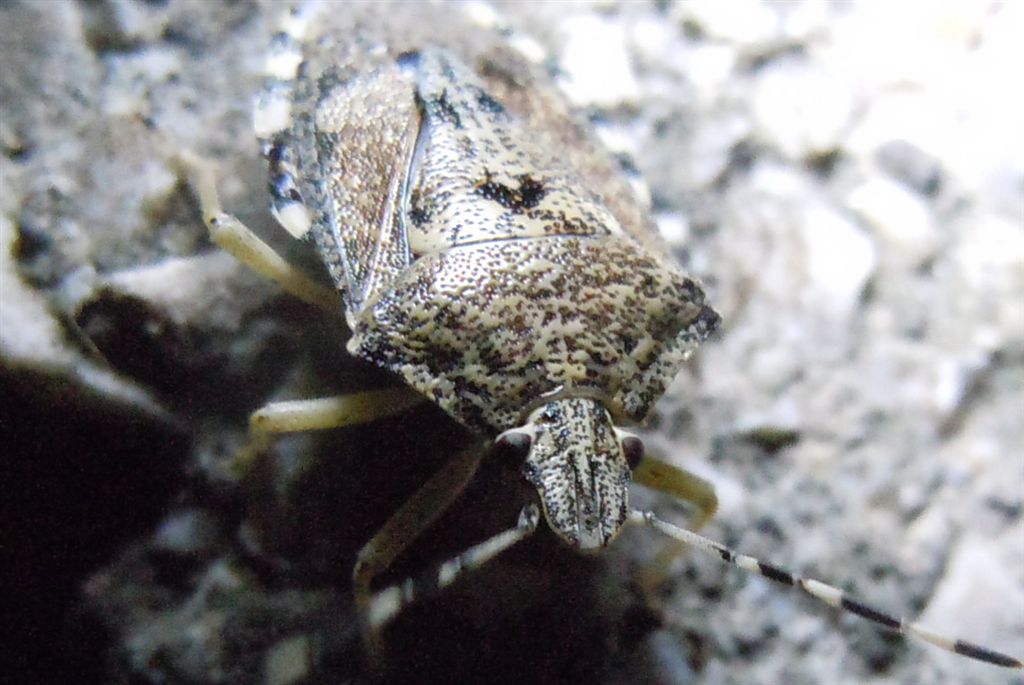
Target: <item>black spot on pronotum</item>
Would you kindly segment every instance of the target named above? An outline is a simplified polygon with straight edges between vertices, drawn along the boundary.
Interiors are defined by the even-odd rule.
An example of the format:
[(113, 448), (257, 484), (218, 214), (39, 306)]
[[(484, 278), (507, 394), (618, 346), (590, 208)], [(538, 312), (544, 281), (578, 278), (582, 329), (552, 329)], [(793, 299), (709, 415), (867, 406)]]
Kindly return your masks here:
[(529, 175), (524, 175), (519, 177), (520, 184), (518, 192), (522, 199), (522, 206), (527, 209), (535, 207), (543, 197), (546, 191), (541, 182), (534, 180)]
[(843, 609), (867, 619), (895, 630), (899, 630), (901, 626), (901, 622), (893, 617), (873, 609), (854, 600), (848, 598), (844, 596), (841, 600), (841, 605)]
[(520, 213), (536, 207), (547, 192), (542, 183), (527, 174), (522, 175), (517, 178), (519, 183), (518, 188), (494, 181), (490, 173), (485, 171), (485, 177), (474, 185), (475, 192), (486, 199), (495, 201), (503, 207), (516, 213)]

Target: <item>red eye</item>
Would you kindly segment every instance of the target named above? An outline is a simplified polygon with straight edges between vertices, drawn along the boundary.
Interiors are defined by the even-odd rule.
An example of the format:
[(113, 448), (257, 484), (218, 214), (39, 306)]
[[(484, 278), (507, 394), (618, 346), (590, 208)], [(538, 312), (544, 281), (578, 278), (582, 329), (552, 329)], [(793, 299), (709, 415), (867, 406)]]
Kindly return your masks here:
[(516, 431), (507, 431), (499, 436), (495, 442), (495, 448), (500, 453), (501, 457), (513, 462), (517, 463), (525, 460), (529, 452), (532, 442), (532, 438), (527, 433)]
[(634, 469), (638, 466), (644, 455), (644, 447), (643, 443), (638, 437), (632, 436), (628, 436), (623, 439), (621, 444), (624, 455), (630, 468)]

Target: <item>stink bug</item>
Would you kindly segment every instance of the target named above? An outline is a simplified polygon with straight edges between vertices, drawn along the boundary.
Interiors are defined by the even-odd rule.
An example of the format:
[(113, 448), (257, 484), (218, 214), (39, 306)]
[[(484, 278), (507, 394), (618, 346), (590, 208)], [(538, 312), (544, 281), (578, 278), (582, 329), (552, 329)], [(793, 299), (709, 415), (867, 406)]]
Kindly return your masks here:
[[(679, 270), (628, 185), (553, 91), (523, 90), (520, 77), (539, 70), (521, 55), (489, 52), (472, 38), (440, 46), (421, 40), (437, 17), (424, 12), (420, 34), (389, 35), (384, 18), (372, 10), (339, 16), (311, 3), (288, 14), (266, 65), (267, 84), (255, 107), (255, 129), (269, 167), (273, 214), (290, 234), (313, 242), (334, 283), (335, 291), (309, 281), (220, 208), (210, 174), (197, 160), (184, 158), (215, 241), (307, 302), (344, 314), (352, 333), (347, 351), (397, 375), (410, 389), (270, 405), (254, 414), (252, 442), (237, 459), (242, 467), (275, 433), (350, 425), (402, 410), (424, 398), (482, 437), (475, 449), (459, 452), (402, 507), (360, 553), (354, 572), (355, 592), (371, 641), (409, 602), (442, 588), (535, 531), (541, 520), (573, 549), (591, 552), (608, 546), (626, 523), (638, 524), (774, 581), (795, 586), (833, 606), (966, 656), (1006, 667), (1022, 668), (1020, 660), (941, 635), (853, 600), (837, 589), (743, 555), (628, 506), (630, 479), (694, 502), (704, 520), (716, 510), (715, 495), (706, 481), (645, 455), (642, 442), (625, 428), (642, 422), (693, 350), (714, 331), (719, 322), (700, 285)], [(429, 577), (374, 591), (371, 582), (460, 494), (490, 443), (522, 460), (522, 475), (537, 491), (513, 526), (450, 560)]]

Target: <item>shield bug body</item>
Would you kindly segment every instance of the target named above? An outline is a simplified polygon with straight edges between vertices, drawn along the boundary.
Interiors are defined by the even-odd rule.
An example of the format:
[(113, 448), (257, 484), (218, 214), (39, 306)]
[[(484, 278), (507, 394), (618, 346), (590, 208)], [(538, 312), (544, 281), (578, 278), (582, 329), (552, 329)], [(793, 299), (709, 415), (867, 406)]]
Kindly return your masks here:
[(466, 427), (524, 448), (524, 476), (537, 487), (548, 524), (570, 545), (584, 550), (606, 546), (627, 519), (628, 452), (640, 456), (617, 425), (642, 422), (691, 352), (717, 326), (718, 315), (704, 303), (704, 291), (675, 265), (632, 191), (554, 93), (523, 92), (516, 75), (536, 76), (537, 67), (516, 54), (474, 54), (474, 45), (436, 47), (380, 34), (381, 17), (368, 16), (339, 32), (309, 6), (289, 16), (288, 31), (279, 35), (267, 69), (270, 81), (256, 105), (256, 128), (269, 164), (274, 214), (287, 230), (313, 241), (342, 297), (350, 330), (349, 353), (392, 371)]
[[(266, 64), (267, 83), (255, 106), (255, 129), (269, 167), (273, 214), (290, 234), (313, 242), (338, 292), (311, 283), (266, 248), (234, 218), (220, 212), (210, 179), (198, 173), (196, 187), (217, 242), (297, 295), (328, 309), (343, 309), (351, 333), (348, 352), (398, 375), (407, 386), (486, 439), (469, 452), (460, 452), (399, 510), (361, 552), (355, 568), (355, 591), (372, 637), (406, 605), (425, 592), (436, 590), (533, 532), (541, 518), (569, 546), (583, 551), (605, 548), (627, 522), (642, 524), (772, 580), (795, 586), (836, 607), (974, 658), (1019, 668), (1021, 662), (965, 642), (951, 640), (854, 601), (836, 589), (748, 557), (628, 507), (630, 478), (694, 502), (706, 519), (715, 509), (714, 494), (703, 480), (645, 456), (641, 441), (621, 427), (642, 422), (693, 350), (715, 329), (720, 318), (704, 301), (704, 291), (675, 265), (629, 184), (552, 87), (545, 87), (541, 66), (514, 50), (469, 33), (439, 46), (428, 39), (448, 16), (407, 7), (396, 27), (386, 8), (363, 6), (341, 13), (311, 2), (288, 14)], [(374, 593), (370, 583), (460, 494), (491, 440), (522, 460), (522, 477), (536, 488), (538, 504), (527, 503), (515, 525), (442, 565), (427, 583), (411, 581)], [(251, 454), (261, 450), (269, 433), (348, 425), (405, 408), (410, 393), (382, 392), (269, 406), (254, 415)]]
[[(549, 524), (570, 544), (585, 549), (605, 546), (624, 523), (629, 469), (615, 422), (643, 420), (693, 348), (715, 327), (719, 317), (703, 303), (702, 289), (661, 255), (643, 246), (551, 151), (535, 143), (473, 73), (448, 53), (433, 49), (411, 56), (382, 55), (386, 61), (357, 82), (341, 81), (294, 104), (310, 114), (269, 145), (276, 187), (289, 189), (276, 197), (278, 217), (301, 214), (344, 297), (352, 337), (347, 346), (352, 354), (392, 371), (463, 424), (490, 436), (514, 430), (529, 443), (528, 478), (538, 486)], [(352, 159), (347, 127), (365, 125), (381, 98), (400, 100), (385, 109), (398, 120), (385, 128), (399, 135), (390, 166), (363, 171), (361, 159)], [(314, 140), (314, 159), (301, 149), (304, 140)], [(308, 178), (331, 179), (318, 188)], [(306, 122), (320, 120), (315, 130), (305, 131)], [(295, 157), (294, 171), (283, 161)]]

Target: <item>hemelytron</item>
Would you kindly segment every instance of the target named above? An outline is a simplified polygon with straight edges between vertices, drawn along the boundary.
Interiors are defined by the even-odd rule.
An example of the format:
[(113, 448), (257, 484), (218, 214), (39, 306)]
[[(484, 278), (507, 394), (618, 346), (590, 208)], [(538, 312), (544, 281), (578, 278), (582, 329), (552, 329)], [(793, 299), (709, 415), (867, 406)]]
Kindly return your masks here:
[(211, 174), (197, 159), (182, 155), (215, 241), (307, 302), (343, 314), (352, 332), (347, 351), (395, 374), (410, 388), (269, 405), (252, 415), (251, 442), (236, 460), (241, 467), (264, 447), (271, 434), (350, 425), (400, 411), (419, 400), (431, 401), (482, 438), (476, 448), (459, 452), (364, 546), (356, 565), (353, 585), (371, 637), (426, 589), (412, 581), (374, 592), (370, 583), (455, 499), (472, 477), (489, 444), (496, 442), (522, 460), (522, 477), (536, 488), (536, 502), (527, 502), (514, 525), (440, 566), (429, 587), (435, 591), (532, 533), (542, 519), (564, 542), (583, 552), (604, 549), (627, 523), (642, 524), (756, 574), (802, 589), (827, 603), (957, 653), (1001, 666), (1023, 668), (1021, 661), (960, 640), (951, 639), (853, 600), (839, 590), (741, 554), (628, 506), (628, 486), (633, 480), (692, 502), (700, 512), (698, 525), (713, 514), (717, 502), (709, 483), (650, 457), (628, 427), (642, 423), (687, 358), (720, 322), (700, 286), (677, 267), (630, 184), (549, 82), (529, 44), (495, 42), (491, 28), (472, 27), (440, 46), (429, 38), (453, 33), (435, 29), (457, 15), (402, 6), (403, 17), (378, 4), (349, 6), (342, 13), (310, 1), (287, 12), (265, 63), (266, 83), (255, 105), (254, 127), (269, 169), (272, 213), (289, 234), (313, 242), (333, 281), (333, 290), (307, 280), (219, 206)]

